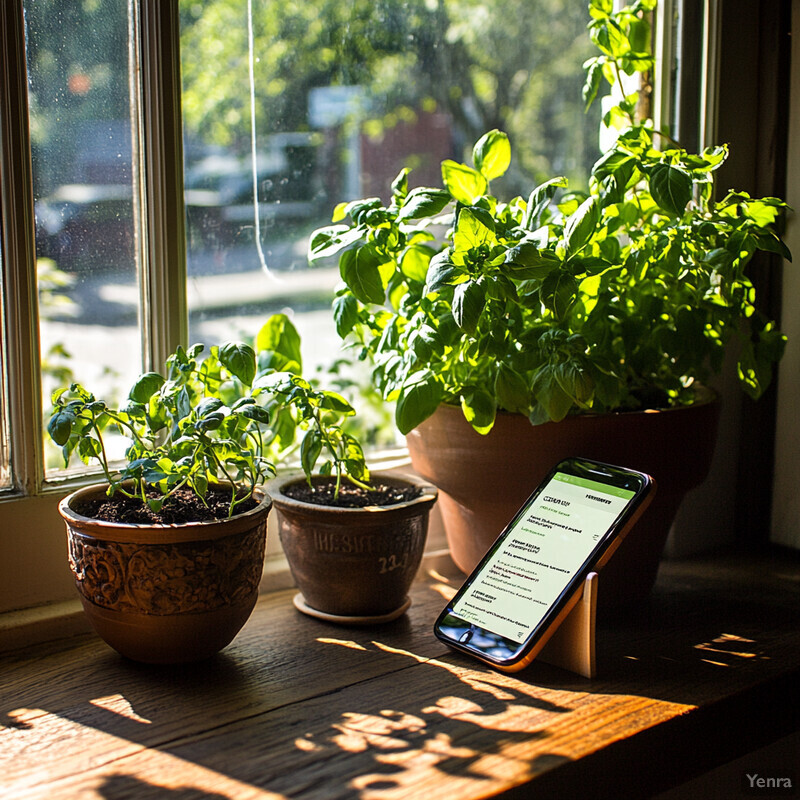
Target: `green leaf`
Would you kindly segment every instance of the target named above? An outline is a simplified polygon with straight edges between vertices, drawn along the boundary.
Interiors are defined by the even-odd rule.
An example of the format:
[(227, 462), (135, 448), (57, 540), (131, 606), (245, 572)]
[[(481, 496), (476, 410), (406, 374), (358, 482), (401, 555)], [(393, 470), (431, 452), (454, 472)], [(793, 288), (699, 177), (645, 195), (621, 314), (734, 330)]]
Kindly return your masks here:
[(270, 414), (265, 408), (256, 404), (240, 406), (235, 412), (239, 415), (260, 424), (268, 424), (270, 421)]
[(395, 197), (405, 197), (408, 191), (408, 176), (411, 170), (407, 167), (404, 166), (392, 182), (391, 186), (392, 196)]
[(315, 231), (309, 243), (309, 260), (312, 264), (317, 261), (336, 254), (350, 247), (363, 238), (363, 233), (361, 229), (344, 225), (335, 225)]
[(586, 79), (582, 89), (582, 97), (584, 104), (584, 110), (588, 110), (596, 98), (603, 79), (603, 57), (598, 57), (588, 61), (587, 74)]
[(412, 379), (404, 384), (400, 389), (395, 412), (395, 420), (400, 433), (405, 435), (434, 413), (442, 400), (443, 394), (441, 385), (430, 370), (425, 370), (414, 375)]
[(511, 150), (508, 135), (496, 129), (484, 134), (473, 147), (473, 163), (486, 180), (490, 181), (503, 175), (507, 170), (511, 161)]
[(599, 180), (609, 176), (613, 177), (619, 194), (623, 193), (633, 173), (636, 163), (636, 159), (628, 153), (622, 150), (610, 150), (601, 157), (594, 165), (592, 169), (592, 175)]
[(409, 247), (403, 252), (400, 263), (401, 271), (404, 276), (419, 283), (424, 283), (427, 275), (429, 264), (434, 253), (433, 249), (425, 245), (417, 244)]
[(248, 386), (252, 385), (256, 372), (256, 362), (255, 351), (250, 345), (240, 342), (229, 342), (222, 345), (219, 349), (219, 359), (223, 366), (227, 369), (244, 384)]
[(129, 398), (135, 402), (145, 404), (161, 387), (165, 383), (165, 379), (159, 374), (154, 372), (148, 372), (139, 376), (131, 389), (129, 393)]
[(545, 365), (537, 371), (533, 383), (533, 393), (537, 401), (550, 420), (558, 422), (565, 418), (573, 406), (573, 399), (565, 392), (556, 378), (550, 365)]
[(451, 160), (442, 161), (442, 175), (444, 183), (453, 198), (464, 205), (473, 205), (487, 192), (488, 186), (486, 179), (481, 173), (463, 164)]
[(484, 389), (469, 387), (461, 393), (461, 407), (465, 418), (478, 433), (486, 435), (490, 431), (494, 424), (497, 409), (494, 397)]
[(85, 437), (80, 439), (78, 446), (78, 454), (84, 464), (89, 464), (92, 458), (101, 458), (102, 454), (102, 449), (99, 441), (93, 438)]
[(510, 412), (519, 413), (527, 413), (531, 400), (531, 390), (522, 375), (505, 364), (501, 363), (496, 376), (495, 385), (495, 390), (498, 406)]
[(595, 232), (600, 218), (600, 211), (595, 197), (589, 197), (569, 216), (564, 229), (564, 239), (568, 255), (573, 255), (581, 250), (589, 241)]
[(595, 19), (604, 19), (611, 15), (613, 11), (613, 0), (590, 0), (589, 7), (590, 15)]
[(207, 397), (198, 404), (196, 409), (196, 413), (199, 418), (220, 410), (224, 405), (220, 399), (216, 397)]
[(692, 197), (692, 181), (690, 175), (675, 167), (662, 163), (654, 166), (650, 171), (648, 179), (651, 194), (654, 200), (660, 208), (675, 216), (681, 216)]
[(493, 245), (497, 243), (497, 238), (494, 230), (487, 226), (476, 209), (465, 207), (459, 213), (453, 238), (454, 248), (456, 252), (466, 251), (486, 245)]
[(781, 256), (788, 261), (792, 262), (792, 254), (781, 238), (777, 235), (769, 231), (755, 235), (756, 246), (761, 250), (775, 253)]
[(478, 281), (469, 281), (455, 286), (452, 308), (453, 316), (459, 328), (470, 333), (474, 332), (484, 308), (486, 300), (486, 290), (484, 284)]
[(327, 390), (322, 390), (319, 407), (326, 410), (333, 411), (339, 414), (346, 415), (354, 415), (355, 411), (350, 403), (341, 395), (335, 392)]
[(543, 212), (548, 207), (554, 196), (558, 188), (564, 188), (568, 186), (568, 180), (564, 177), (556, 177), (538, 186), (531, 194), (528, 201), (524, 227), (528, 230), (534, 230), (539, 226)]
[(58, 409), (51, 417), (47, 426), (48, 435), (58, 446), (64, 446), (69, 440), (75, 419), (75, 415), (71, 410), (65, 409)]
[(379, 268), (382, 263), (372, 248), (365, 246), (354, 250), (345, 252), (342, 256), (339, 263), (341, 277), (358, 300), (364, 303), (371, 303), (380, 304), (384, 302), (385, 296), (385, 286)]
[(353, 330), (358, 318), (358, 302), (352, 294), (348, 293), (337, 296), (334, 300), (333, 305), (333, 314), (337, 332), (342, 339)]
[(754, 222), (760, 227), (767, 228), (775, 222), (778, 216), (780, 209), (773, 204), (765, 202), (762, 200), (752, 200), (754, 201), (743, 202), (741, 206), (746, 217)]
[[(183, 386), (177, 394), (176, 399), (176, 409), (179, 419), (184, 419), (190, 415), (192, 410), (191, 400), (185, 386)], [(152, 401), (150, 404), (151, 408), (154, 407)]]
[(302, 440), (300, 450), (300, 456), (301, 466), (304, 472), (307, 476), (311, 475), (322, 450), (323, 441), (321, 436), (316, 428), (311, 428), (306, 433)]
[(511, 276), (516, 279), (542, 279), (561, 265), (561, 259), (552, 251), (540, 249), (537, 245), (531, 242), (524, 242), (506, 251), (504, 264), (512, 271)]
[(590, 36), (592, 40), (602, 52), (616, 60), (619, 59), (630, 51), (630, 43), (616, 20), (612, 18), (608, 18), (602, 23), (593, 23), (590, 28)]
[(211, 431), (219, 429), (224, 419), (224, 414), (218, 411), (216, 412), (212, 412), (197, 420), (195, 424), (195, 429), (202, 431)]
[(192, 485), (196, 494), (202, 498), (206, 496), (208, 488), (208, 480), (205, 475), (199, 474), (193, 478)]
[(450, 254), (449, 249), (441, 252), (432, 258), (429, 264), (426, 279), (426, 292), (430, 293), (438, 291), (442, 286), (454, 283), (454, 279), (462, 274), (462, 270), (458, 267), (450, 262)]
[(553, 313), (558, 320), (563, 319), (571, 306), (577, 298), (578, 288), (577, 283), (573, 275), (566, 270), (560, 269), (552, 272), (545, 278), (540, 289), (540, 298), (544, 307)]
[(553, 366), (553, 376), (564, 391), (568, 395), (579, 405), (583, 405), (591, 399), (593, 392), (593, 382), (589, 374), (582, 370), (579, 364), (572, 360)]
[(302, 370), (301, 338), (289, 317), (284, 314), (273, 314), (258, 332), (255, 341), (255, 347), (258, 352), (271, 351), (278, 353), (288, 361), (294, 361)]
[(643, 56), (649, 55), (651, 44), (651, 32), (649, 22), (644, 18), (639, 18), (633, 17), (628, 19), (628, 39), (632, 50), (637, 53)]
[(397, 217), (398, 221), (403, 220), (415, 220), (434, 216), (442, 212), (451, 200), (450, 194), (444, 190), (425, 188), (418, 188), (409, 193)]

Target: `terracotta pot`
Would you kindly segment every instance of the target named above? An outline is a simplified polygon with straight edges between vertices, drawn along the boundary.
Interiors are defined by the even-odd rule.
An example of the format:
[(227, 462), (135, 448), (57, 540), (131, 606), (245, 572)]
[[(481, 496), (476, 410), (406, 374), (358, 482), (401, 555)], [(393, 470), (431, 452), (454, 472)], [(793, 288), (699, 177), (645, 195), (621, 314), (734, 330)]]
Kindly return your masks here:
[(262, 491), (257, 508), (221, 521), (157, 525), (112, 523), (83, 516), (72, 510), (77, 501), (105, 495), (106, 485), (83, 487), (64, 499), (58, 508), (67, 525), (70, 564), (85, 612), (98, 635), (121, 654), (133, 660), (151, 663), (175, 663), (195, 661), (209, 657), (229, 644), (250, 616), (256, 601), (263, 568), (267, 516), (272, 502)]
[[(271, 481), (266, 487), (276, 509), (280, 539), (294, 579), (302, 595), (294, 601), (302, 611), (337, 622), (364, 623), (388, 621), (402, 614), (409, 605), (408, 590), (418, 570), (427, 536), (429, 513), (437, 497), (437, 488), (414, 477), (372, 472), (371, 483), (399, 486), (419, 486), (423, 491), (417, 498), (396, 505), (364, 508), (342, 508), (308, 503), (286, 496), (285, 489), (289, 484), (304, 482), (304, 476), (291, 475)], [(330, 478), (314, 477), (314, 483), (328, 482)]]
[(659, 562), (673, 519), (686, 492), (703, 482), (708, 473), (716, 439), (720, 403), (714, 399), (688, 407), (667, 410), (570, 417), (561, 422), (532, 426), (523, 415), (499, 413), (492, 431), (484, 437), (473, 430), (458, 407), (444, 405), (406, 437), (414, 469), (440, 489), (440, 508), (452, 556), (459, 569), (469, 574), (530, 493), (558, 461), (571, 456), (586, 457), (647, 472), (655, 478), (659, 488), (649, 509), (604, 568), (599, 580), (599, 599), (605, 605), (645, 598), (654, 584)]

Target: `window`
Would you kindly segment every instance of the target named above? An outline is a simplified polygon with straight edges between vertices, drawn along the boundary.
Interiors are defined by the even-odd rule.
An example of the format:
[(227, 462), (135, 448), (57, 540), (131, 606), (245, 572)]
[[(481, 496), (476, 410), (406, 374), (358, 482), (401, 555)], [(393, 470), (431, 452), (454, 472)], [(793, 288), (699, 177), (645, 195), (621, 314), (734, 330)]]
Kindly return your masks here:
[(71, 597), (55, 503), (70, 478), (41, 432), (52, 388), (75, 378), (99, 394), (124, 392), (136, 372), (157, 367), (177, 343), (253, 336), (270, 312), (289, 309), (303, 337), (306, 372), (328, 365), (340, 353), (329, 308), (338, 273), (333, 265), (308, 268), (305, 248), (310, 231), (329, 222), (334, 205), (343, 200), (385, 193), (402, 165), (412, 164), (411, 185), (439, 183), (439, 161), (467, 158), (470, 145), (489, 128), (502, 128), (512, 137), (516, 164), (497, 194), (526, 194), (533, 183), (560, 173), (580, 187), (598, 153), (598, 111), (585, 115), (580, 96), (583, 60), (591, 54), (585, 4), (566, 0), (352, 0), (155, 0), (60, 2), (56, 0), (10, 0), (0, 21), (0, 51), (6, 54), (1, 80), (4, 333), (2, 357), (7, 395), (0, 446), (0, 562), (14, 579), (0, 585), (0, 611)]

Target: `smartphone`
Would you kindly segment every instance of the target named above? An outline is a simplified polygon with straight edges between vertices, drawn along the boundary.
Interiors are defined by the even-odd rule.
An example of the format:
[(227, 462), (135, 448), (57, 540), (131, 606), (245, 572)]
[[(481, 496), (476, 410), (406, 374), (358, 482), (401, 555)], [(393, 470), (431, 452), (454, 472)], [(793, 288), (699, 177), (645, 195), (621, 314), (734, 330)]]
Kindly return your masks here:
[(476, 657), (509, 673), (523, 668), (533, 660), (580, 597), (586, 575), (601, 568), (650, 503), (656, 486), (652, 477), (641, 472), (581, 458), (570, 458), (559, 463), (533, 492), (441, 614), (434, 625), (435, 635), (448, 646)]

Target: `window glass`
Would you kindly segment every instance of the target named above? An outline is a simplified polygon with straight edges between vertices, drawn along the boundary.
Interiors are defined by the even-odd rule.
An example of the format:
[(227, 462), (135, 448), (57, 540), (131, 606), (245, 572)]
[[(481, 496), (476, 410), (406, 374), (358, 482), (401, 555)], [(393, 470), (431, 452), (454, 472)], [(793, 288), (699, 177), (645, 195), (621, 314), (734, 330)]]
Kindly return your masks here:
[[(101, 398), (118, 397), (141, 370), (142, 362), (138, 320), (139, 294), (136, 269), (130, 93), (128, 4), (107, 0), (66, 4), (57, 0), (31, 0), (25, 3), (26, 25), (40, 317), (41, 363), (45, 414), (49, 411), (52, 390), (76, 380)], [(46, 468), (49, 475), (64, 467), (58, 449), (46, 439)]]
[[(585, 115), (581, 95), (584, 61), (592, 52), (586, 27), (589, 20), (586, 4), (567, 0), (318, 0), (180, 0), (188, 255), (190, 339), (206, 343), (255, 334), (269, 314), (289, 308), (303, 339), (306, 374), (341, 355), (329, 305), (339, 276), (335, 263), (308, 268), (306, 257), (309, 232), (329, 223), (336, 203), (372, 195), (388, 200), (390, 183), (404, 165), (413, 166), (408, 186), (441, 185), (440, 162), (445, 159), (469, 160), (472, 143), (494, 127), (510, 134), (515, 160), (504, 186), (492, 186), (500, 197), (526, 196), (543, 179), (566, 174), (575, 188), (584, 186), (591, 165), (598, 156), (599, 109)], [(258, 207), (254, 209), (254, 160)]]

